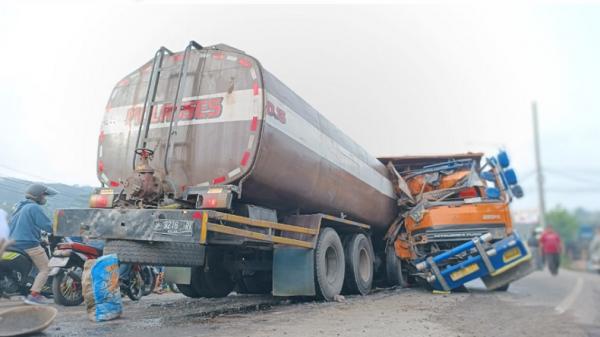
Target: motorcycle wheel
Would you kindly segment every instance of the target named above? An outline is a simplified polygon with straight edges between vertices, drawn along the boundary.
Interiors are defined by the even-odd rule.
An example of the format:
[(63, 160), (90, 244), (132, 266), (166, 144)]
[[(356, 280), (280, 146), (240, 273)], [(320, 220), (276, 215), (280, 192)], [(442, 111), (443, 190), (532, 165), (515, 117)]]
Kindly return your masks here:
[(126, 289), (126, 293), (129, 298), (134, 301), (138, 301), (142, 298), (144, 290), (144, 282), (140, 271), (132, 270), (130, 274), (130, 278)]
[(84, 300), (83, 296), (81, 279), (77, 280), (71, 273), (77, 273), (81, 276), (81, 268), (77, 268), (70, 271), (62, 268), (58, 274), (54, 276), (52, 283), (52, 291), (55, 303), (64, 306), (79, 306)]
[(147, 296), (147, 295), (151, 294), (154, 289), (155, 288), (157, 279), (155, 274), (152, 271), (150, 267), (146, 266), (142, 268), (141, 273), (143, 280), (143, 296)]

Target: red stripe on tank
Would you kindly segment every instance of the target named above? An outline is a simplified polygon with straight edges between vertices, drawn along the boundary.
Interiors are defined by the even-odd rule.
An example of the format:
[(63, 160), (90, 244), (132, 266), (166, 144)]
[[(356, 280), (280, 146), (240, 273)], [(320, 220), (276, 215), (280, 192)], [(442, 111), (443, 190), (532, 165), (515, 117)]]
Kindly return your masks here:
[(259, 85), (258, 87), (258, 82), (255, 81), (253, 84), (253, 93), (254, 95), (258, 95)]
[(104, 165), (102, 161), (98, 161), (98, 172), (103, 172), (104, 170)]
[(121, 184), (119, 182), (115, 181), (110, 181), (110, 186), (113, 187), (117, 187)]
[(241, 66), (246, 68), (250, 68), (252, 65), (252, 63), (247, 59), (243, 59), (243, 58), (238, 61)]
[(242, 166), (246, 166), (250, 158), (250, 153), (249, 151), (245, 151), (240, 162), (241, 167)]
[(224, 182), (226, 178), (225, 176), (223, 176), (213, 179), (212, 183), (214, 184), (218, 184)]
[(258, 117), (254, 116), (252, 119), (250, 129), (252, 131), (256, 131), (258, 126)]
[(101, 131), (99, 137), (99, 143), (102, 144), (105, 138), (105, 135), (103, 131)]
[(225, 54), (221, 52), (217, 52), (212, 54), (213, 59), (219, 60), (223, 60), (225, 58)]

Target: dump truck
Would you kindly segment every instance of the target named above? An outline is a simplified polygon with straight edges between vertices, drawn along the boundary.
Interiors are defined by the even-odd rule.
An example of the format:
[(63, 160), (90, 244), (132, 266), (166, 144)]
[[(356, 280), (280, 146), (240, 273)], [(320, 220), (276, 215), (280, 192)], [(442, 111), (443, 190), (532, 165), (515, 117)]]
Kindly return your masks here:
[[(427, 281), (426, 271), (415, 269), (423, 254), (407, 255), (400, 247), (407, 242), (405, 229), (409, 224), (402, 215), (397, 180), (389, 166), (398, 161), (373, 157), (262, 66), (257, 59), (238, 49), (222, 44), (204, 47), (193, 41), (182, 51), (177, 53), (161, 46), (152, 59), (117, 83), (106, 107), (98, 141), (97, 175), (101, 185), (90, 197), (90, 207), (83, 209), (60, 209), (55, 212), (54, 227), (57, 236), (82, 236), (106, 240), (105, 254), (115, 253), (122, 262), (168, 266), (166, 278), (177, 283), (182, 293), (190, 297), (222, 297), (234, 290), (243, 293), (271, 293), (276, 296), (314, 296), (331, 301), (341, 293), (368, 294), (376, 278), (393, 285), (412, 278)], [(497, 225), (496, 241), (511, 234), (509, 218), (504, 217)]]

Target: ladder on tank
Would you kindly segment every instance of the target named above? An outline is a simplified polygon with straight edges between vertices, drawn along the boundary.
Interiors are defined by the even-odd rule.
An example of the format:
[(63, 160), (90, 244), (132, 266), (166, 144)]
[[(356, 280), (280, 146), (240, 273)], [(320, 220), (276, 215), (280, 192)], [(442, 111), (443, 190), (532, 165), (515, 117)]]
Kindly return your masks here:
[[(146, 95), (136, 141), (135, 152), (133, 160), (133, 169), (136, 169), (137, 158), (140, 153), (154, 152), (147, 148), (148, 136), (153, 113), (156, 105), (169, 103), (168, 98), (162, 101), (157, 101), (156, 97), (159, 79), (162, 71), (175, 67), (177, 63), (171, 66), (163, 67), (164, 56), (173, 56), (175, 54), (165, 47), (161, 47), (156, 53), (153, 62)], [(176, 90), (174, 98), (170, 101), (172, 108), (172, 114), (170, 121), (164, 157), (164, 165), (165, 175), (168, 175), (168, 158), (173, 132), (173, 126), (181, 102), (185, 85), (186, 76), (184, 76), (184, 72), (187, 68), (189, 56), (192, 49), (200, 50), (204, 48), (195, 41), (191, 40), (183, 54), (178, 75)], [(141, 147), (140, 140), (142, 141)]]

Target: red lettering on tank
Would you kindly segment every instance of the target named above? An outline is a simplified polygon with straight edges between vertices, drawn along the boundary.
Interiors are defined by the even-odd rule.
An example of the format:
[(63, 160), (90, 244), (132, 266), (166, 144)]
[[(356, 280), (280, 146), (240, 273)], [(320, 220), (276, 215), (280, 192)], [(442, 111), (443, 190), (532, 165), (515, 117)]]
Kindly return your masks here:
[(268, 101), (267, 101), (265, 110), (267, 115), (273, 117), (277, 120), (283, 124), (286, 124), (287, 120), (285, 111), (281, 108), (275, 106), (272, 102)]
[[(208, 119), (217, 118), (221, 116), (222, 112), (222, 97), (213, 97), (215, 98), (202, 99), (184, 102), (180, 107), (177, 116), (178, 120), (185, 121)], [(174, 113), (174, 105), (169, 103), (158, 106), (154, 106), (150, 120), (151, 124), (164, 123), (168, 123), (172, 120)], [(138, 125), (142, 122), (143, 107), (139, 106), (128, 108), (125, 121), (127, 125)]]

